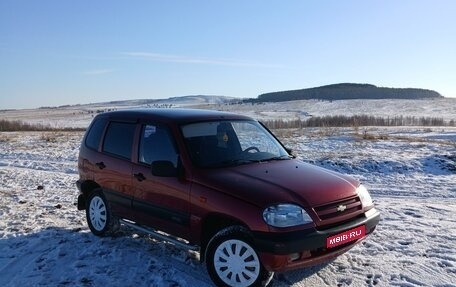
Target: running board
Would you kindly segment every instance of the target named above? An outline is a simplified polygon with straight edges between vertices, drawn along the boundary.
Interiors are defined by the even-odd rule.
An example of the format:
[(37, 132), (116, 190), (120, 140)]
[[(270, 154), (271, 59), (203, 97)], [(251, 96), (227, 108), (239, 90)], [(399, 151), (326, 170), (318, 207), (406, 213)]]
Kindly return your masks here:
[(199, 251), (199, 247), (194, 245), (189, 244), (180, 240), (177, 238), (170, 235), (166, 235), (161, 233), (159, 233), (155, 230), (151, 228), (144, 227), (139, 225), (134, 222), (127, 220), (123, 219), (119, 219), (120, 223), (132, 228), (148, 234), (156, 239), (170, 243), (178, 247), (194, 251)]

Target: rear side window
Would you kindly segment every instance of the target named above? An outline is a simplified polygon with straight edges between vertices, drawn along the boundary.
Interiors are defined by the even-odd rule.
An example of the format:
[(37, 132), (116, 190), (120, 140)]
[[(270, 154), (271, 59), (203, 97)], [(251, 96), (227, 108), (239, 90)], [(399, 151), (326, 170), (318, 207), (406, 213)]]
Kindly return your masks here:
[(100, 142), (107, 120), (105, 119), (98, 119), (93, 123), (89, 131), (88, 132), (85, 143), (87, 147), (97, 150), (100, 144)]
[(108, 127), (104, 141), (103, 146), (103, 151), (112, 154), (128, 159), (132, 158), (131, 157), (132, 147), (136, 125), (137, 124), (129, 123), (111, 122)]

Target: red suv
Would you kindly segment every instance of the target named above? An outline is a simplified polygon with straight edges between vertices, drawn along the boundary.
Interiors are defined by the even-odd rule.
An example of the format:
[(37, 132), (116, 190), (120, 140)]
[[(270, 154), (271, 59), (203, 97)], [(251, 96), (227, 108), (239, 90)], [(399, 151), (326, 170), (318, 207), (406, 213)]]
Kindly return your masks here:
[(206, 262), (209, 276), (218, 286), (267, 286), (274, 271), (282, 271), (305, 267), (327, 261), (347, 251), (373, 231), (381, 218), (366, 188), (353, 178), (295, 159), (271, 132), (259, 122), (249, 117), (223, 112), (189, 109), (151, 109), (118, 111), (96, 115), (81, 143), (78, 165), (80, 178), (77, 183), (79, 191), (78, 210), (85, 210), (89, 228), (95, 235), (106, 236), (117, 230), (121, 224), (138, 229), (175, 245), (199, 251), (201, 260)]

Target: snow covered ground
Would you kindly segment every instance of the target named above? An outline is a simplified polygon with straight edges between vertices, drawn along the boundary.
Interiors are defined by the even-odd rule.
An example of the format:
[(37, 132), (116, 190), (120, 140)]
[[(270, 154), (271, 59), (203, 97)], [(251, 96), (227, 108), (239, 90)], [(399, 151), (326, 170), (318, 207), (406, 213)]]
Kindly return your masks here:
[(412, 100), (394, 99), (372, 100), (342, 100), (334, 101), (306, 100), (272, 103), (232, 105), (217, 105), (218, 109), (242, 113), (257, 119), (268, 120), (281, 118), (284, 119), (304, 119), (310, 116), (317, 116), (340, 115), (350, 116), (355, 115), (371, 115), (379, 117), (411, 116), (412, 117), (437, 117), (448, 121), (455, 118), (456, 112), (456, 98), (445, 98), (441, 99), (434, 99)]
[[(375, 232), (362, 243), (331, 263), (307, 269), (278, 274), (274, 277), (273, 286), (456, 286), (456, 128), (407, 128), (331, 129), (314, 129), (277, 131), (282, 140), (304, 160), (357, 177), (368, 187), (378, 208), (382, 213), (382, 220)], [(86, 224), (84, 212), (77, 211), (74, 203), (77, 192), (75, 185), (77, 178), (77, 156), (82, 132), (24, 132), (20, 133), (0, 133), (0, 286), (213, 286), (204, 266), (198, 262), (198, 255), (151, 239), (147, 236), (126, 231), (113, 238), (99, 238), (91, 234)]]
[(204, 96), (196, 96), (192, 97), (182, 97), (152, 101), (153, 105), (147, 100), (136, 100), (58, 107), (60, 108), (44, 108), (28, 110), (0, 110), (0, 118), (11, 120), (20, 120), (28, 123), (48, 125), (52, 127), (69, 127), (86, 128), (95, 114), (101, 111), (134, 108), (169, 107), (190, 107), (223, 110), (239, 113), (261, 120), (285, 119), (304, 119), (310, 116), (344, 115), (348, 116), (357, 115), (373, 115), (379, 117), (393, 117), (401, 115), (405, 117), (434, 117), (441, 118), (445, 121), (455, 120), (456, 110), (456, 98), (412, 100), (393, 99), (381, 100), (350, 100), (330, 101), (306, 100), (274, 103), (254, 104), (234, 104), (233, 98)]

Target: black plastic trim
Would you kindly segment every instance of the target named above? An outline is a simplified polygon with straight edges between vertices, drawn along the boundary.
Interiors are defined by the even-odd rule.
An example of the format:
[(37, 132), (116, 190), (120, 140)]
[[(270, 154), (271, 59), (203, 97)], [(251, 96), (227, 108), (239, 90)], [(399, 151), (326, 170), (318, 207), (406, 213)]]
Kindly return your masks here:
[(262, 232), (253, 232), (254, 240), (255, 244), (259, 251), (282, 255), (301, 252), (307, 250), (315, 250), (319, 248), (326, 248), (326, 239), (331, 236), (362, 225), (366, 225), (366, 235), (373, 231), (380, 220), (380, 213), (376, 211), (369, 217), (359, 218), (341, 225), (322, 231), (312, 228), (304, 230), (280, 233)]
[(183, 212), (178, 211), (168, 208), (152, 204), (144, 201), (134, 200), (133, 203), (133, 209), (137, 210), (148, 215), (178, 224), (185, 226), (190, 226), (190, 214)]
[(117, 192), (109, 190), (103, 189), (103, 192), (107, 200), (112, 203), (118, 205), (128, 208), (131, 208), (132, 206), (133, 197), (132, 196), (128, 196), (124, 194)]
[(77, 180), (76, 183), (77, 188), (80, 193), (84, 192), (82, 191), (82, 187), (83, 181), (81, 180)]

